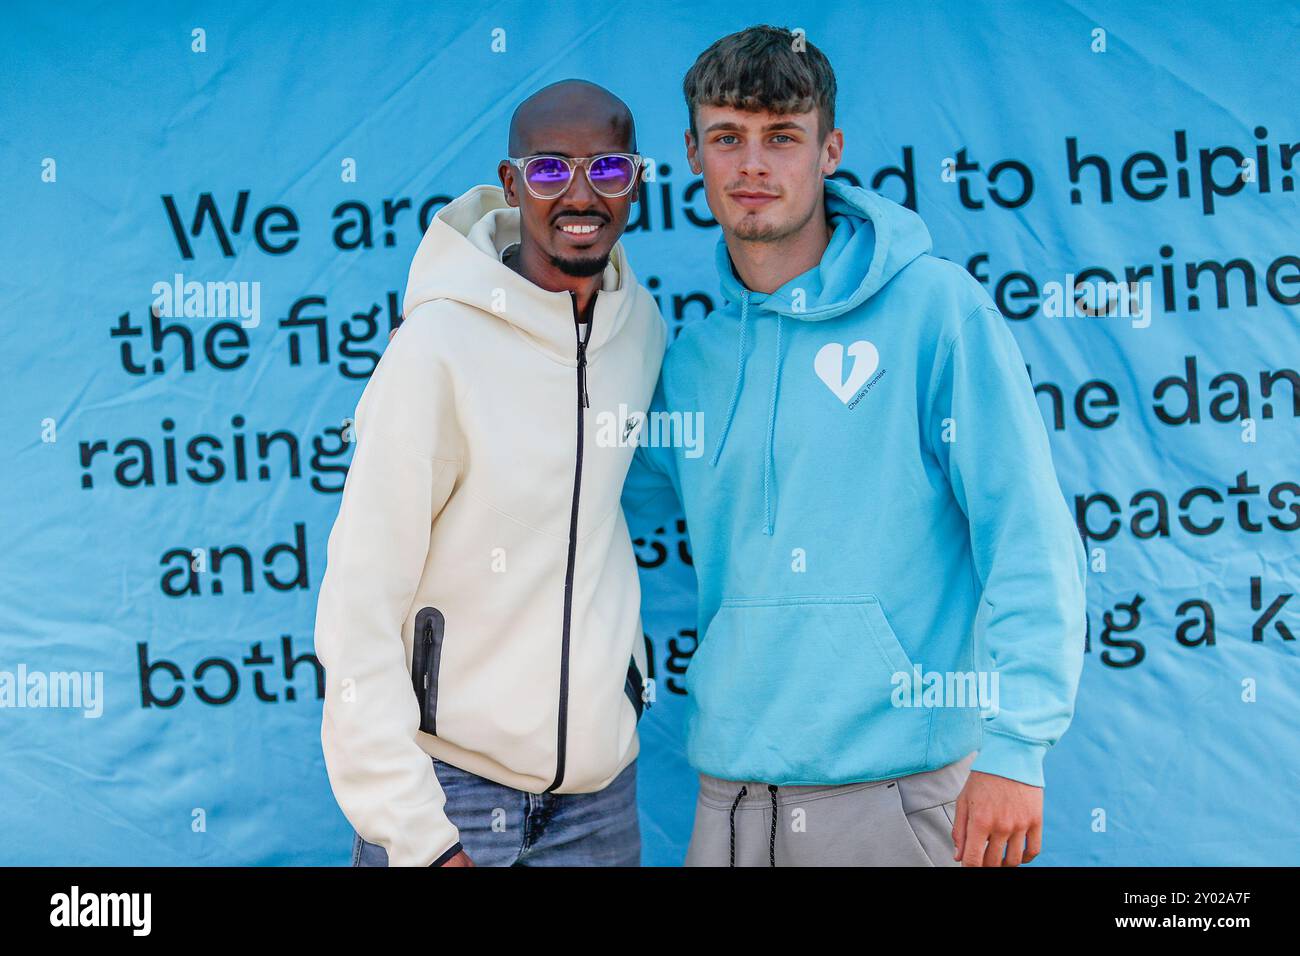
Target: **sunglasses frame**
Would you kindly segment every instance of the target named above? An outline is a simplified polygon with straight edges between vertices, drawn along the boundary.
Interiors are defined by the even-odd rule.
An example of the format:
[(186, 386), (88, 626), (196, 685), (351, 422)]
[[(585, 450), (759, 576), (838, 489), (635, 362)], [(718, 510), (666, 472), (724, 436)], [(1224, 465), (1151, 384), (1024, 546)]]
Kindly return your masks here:
[[(628, 194), (637, 184), (641, 177), (644, 165), (644, 157), (638, 153), (616, 152), (608, 152), (588, 157), (567, 157), (556, 154), (542, 153), (519, 157), (506, 157), (508, 162), (518, 168), (527, 190), (535, 198), (544, 201), (553, 201), (564, 196), (574, 181), (574, 166), (581, 166), (589, 184), (594, 192), (607, 199), (619, 198)], [(568, 167), (569, 178), (563, 190), (555, 196), (547, 196), (539, 194), (529, 181), (526, 171), (527, 165), (534, 160), (542, 158), (558, 160)], [(592, 181), (590, 173), (591, 163), (610, 156), (617, 156), (629, 160), (633, 165), (633, 172), (627, 187), (619, 192), (611, 194), (604, 191)]]

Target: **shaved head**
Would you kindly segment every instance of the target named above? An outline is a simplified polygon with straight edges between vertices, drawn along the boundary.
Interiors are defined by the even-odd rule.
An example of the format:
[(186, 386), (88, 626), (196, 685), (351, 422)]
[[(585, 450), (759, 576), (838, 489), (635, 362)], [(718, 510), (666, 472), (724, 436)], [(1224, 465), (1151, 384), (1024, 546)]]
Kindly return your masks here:
[(542, 88), (523, 101), (515, 110), (510, 123), (508, 147), (510, 156), (522, 156), (542, 152), (561, 152), (552, 141), (551, 133), (576, 126), (584, 130), (602, 130), (617, 143), (615, 149), (636, 153), (635, 129), (631, 112), (622, 100), (599, 85), (581, 79), (566, 79)]
[[(602, 86), (583, 80), (566, 79), (542, 88), (519, 104), (510, 121), (508, 156), (517, 159), (544, 155), (558, 158), (543, 164), (565, 177), (560, 194), (548, 199), (546, 189), (533, 191), (521, 169), (506, 158), (497, 164), (506, 204), (519, 209), (520, 237), (518, 252), (510, 267), (550, 292), (565, 289), (575, 292), (583, 310), (593, 302), (611, 253), (627, 225), (631, 205), (638, 202), (643, 159), (638, 153), (633, 118), (627, 104)], [(624, 154), (624, 182), (629, 188), (620, 196), (607, 196), (592, 185), (590, 165), (594, 158)], [(631, 182), (627, 182), (626, 160), (631, 159)], [(606, 159), (599, 175), (609, 177)], [(562, 161), (569, 169), (559, 169)]]

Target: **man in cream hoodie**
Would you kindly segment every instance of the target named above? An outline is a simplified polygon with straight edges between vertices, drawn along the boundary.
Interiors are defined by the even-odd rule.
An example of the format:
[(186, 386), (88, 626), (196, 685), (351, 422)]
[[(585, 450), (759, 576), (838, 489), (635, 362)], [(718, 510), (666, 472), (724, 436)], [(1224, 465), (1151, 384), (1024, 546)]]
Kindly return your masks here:
[(354, 865), (592, 864), (635, 865), (640, 861), (634, 778), (646, 670), (636, 566), (619, 497), (634, 445), (610, 419), (643, 413), (654, 391), (666, 332), (655, 302), (635, 278), (619, 240), (637, 195), (642, 169), (631, 114), (620, 100), (594, 84), (570, 80), (546, 87), (521, 104), (510, 123), (510, 157), (498, 166), (502, 187), (478, 185), (439, 211), (421, 241), (410, 270), (400, 325), (355, 409), (356, 441), (318, 598), (315, 645), (327, 677), (321, 736), (331, 787), (355, 831)]

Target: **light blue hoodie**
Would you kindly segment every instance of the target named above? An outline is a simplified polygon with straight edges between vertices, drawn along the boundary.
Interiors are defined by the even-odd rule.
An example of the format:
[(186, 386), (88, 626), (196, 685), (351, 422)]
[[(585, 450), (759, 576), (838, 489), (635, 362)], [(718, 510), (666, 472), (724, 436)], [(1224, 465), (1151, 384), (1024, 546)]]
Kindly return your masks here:
[(880, 779), (937, 768), (979, 749), (973, 769), (1041, 786), (1043, 756), (1069, 725), (1084, 655), (1086, 557), (1052, 467), (1048, 438), (1019, 348), (984, 288), (959, 266), (930, 255), (931, 237), (919, 215), (873, 192), (826, 180), (826, 209), (833, 234), (820, 263), (768, 296), (748, 290), (735, 275), (724, 240), (715, 249), (725, 305), (686, 327), (666, 354), (651, 413), (702, 413), (703, 448), (654, 446), (664, 435), (654, 414), (642, 431), (623, 501), (634, 536), (659, 524), (675, 493), (685, 516), (698, 582), (698, 646), (688, 668), (687, 757), (695, 769), (718, 777), (778, 784), (833, 784)]

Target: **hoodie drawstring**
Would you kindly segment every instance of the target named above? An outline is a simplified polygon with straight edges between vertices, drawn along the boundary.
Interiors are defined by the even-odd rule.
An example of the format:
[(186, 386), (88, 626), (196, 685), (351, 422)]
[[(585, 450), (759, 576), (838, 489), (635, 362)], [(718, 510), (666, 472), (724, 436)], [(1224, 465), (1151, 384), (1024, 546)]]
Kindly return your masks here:
[(720, 437), (710, 462), (711, 466), (716, 466), (734, 417), (742, 385), (746, 354), (745, 350), (749, 297), (749, 291), (745, 289), (742, 293), (742, 307), (739, 328), (739, 339), (736, 376), (729, 405)]
[(730, 867), (735, 868), (735, 844), (736, 840), (735, 829), (735, 815), (737, 807), (740, 801), (747, 793), (747, 788), (742, 786), (732, 804), (729, 817), (730, 825)]
[[(776, 314), (776, 339), (774, 369), (770, 395), (765, 439), (763, 469), (763, 496), (764, 500), (763, 533), (769, 536), (773, 534), (774, 516), (773, 506), (775, 469), (774, 456), (774, 438), (775, 416), (781, 371), (783, 314), (779, 310)], [(749, 301), (749, 290), (745, 289), (741, 293), (742, 306), (738, 334), (738, 349), (735, 381), (719, 440), (710, 461), (711, 467), (716, 467), (733, 423), (742, 388), (745, 368)]]
[[(769, 846), (769, 866), (775, 869), (775, 842), (778, 812), (777, 801), (777, 786), (768, 784), (768, 789), (771, 801), (772, 813)], [(735, 822), (735, 815), (738, 804), (747, 794), (747, 787), (742, 785), (731, 807), (729, 818), (730, 822), (730, 867), (735, 868), (735, 845), (736, 841)]]
[(772, 808), (772, 817), (769, 852), (770, 867), (775, 868), (775, 841), (777, 821), (777, 800), (776, 796), (777, 788), (775, 785), (768, 785)]
[(776, 405), (781, 368), (781, 344), (782, 314), (777, 312), (775, 361), (768, 413), (763, 480), (764, 496), (764, 534), (770, 536), (772, 532), (773, 517), (771, 484), (769, 474), (774, 481), (774, 426)]

